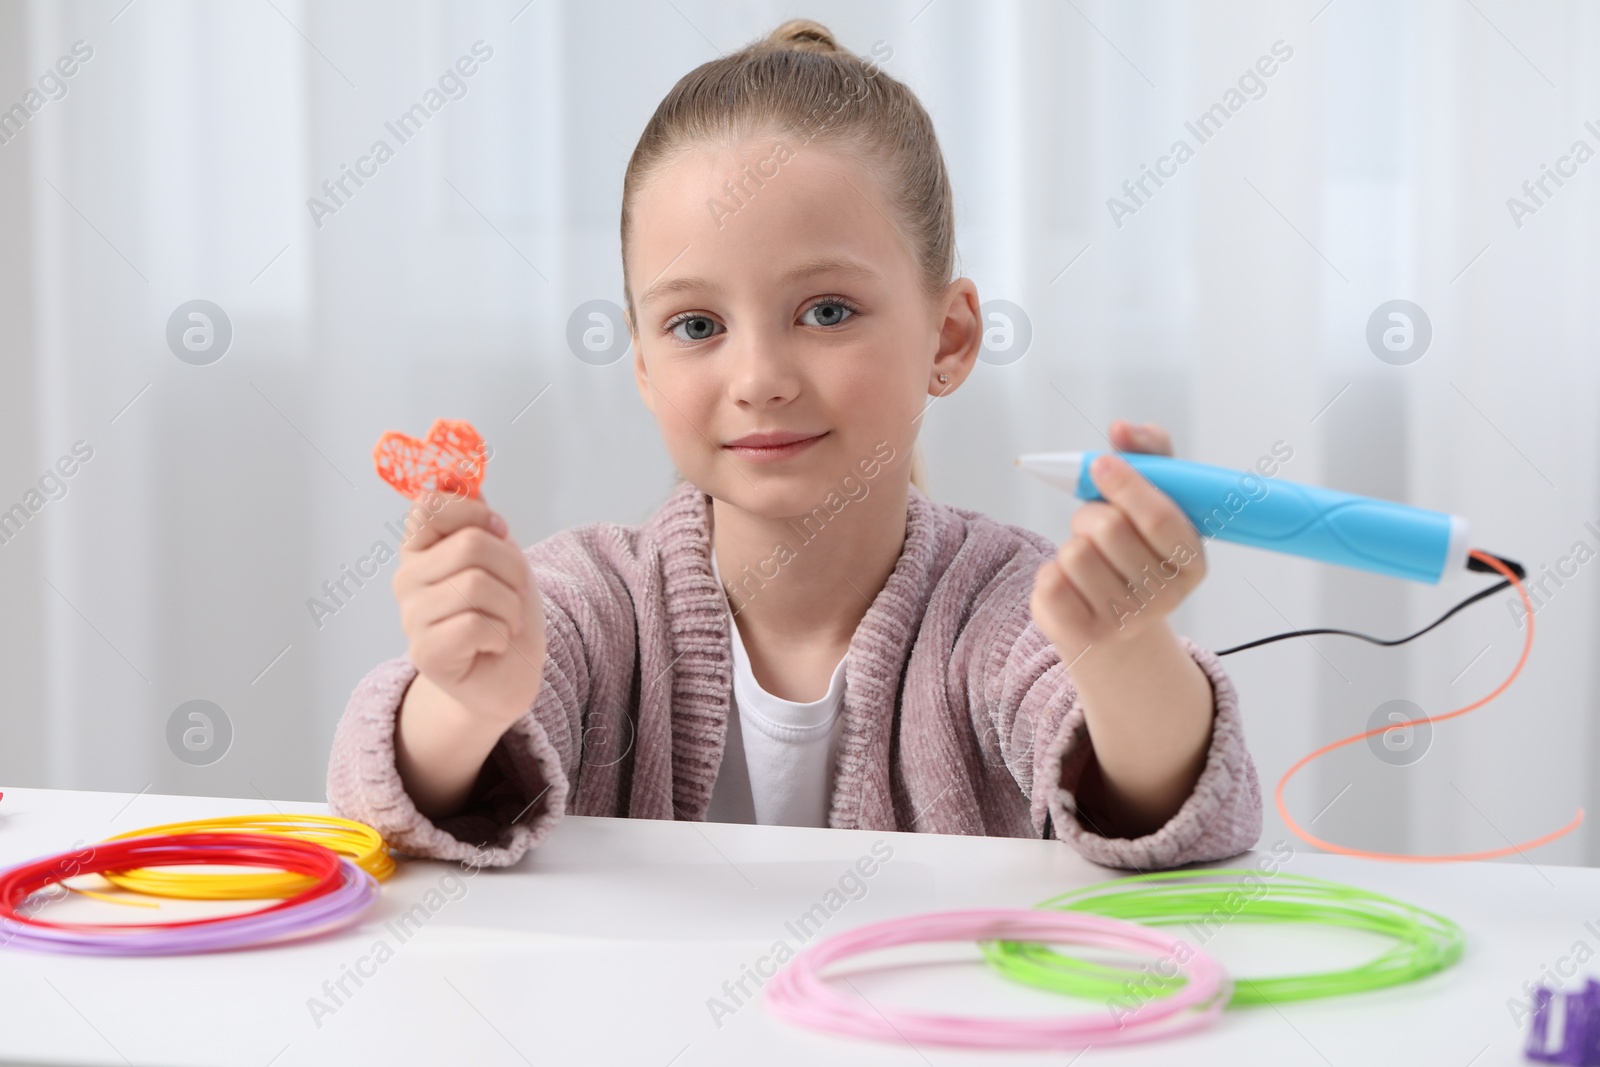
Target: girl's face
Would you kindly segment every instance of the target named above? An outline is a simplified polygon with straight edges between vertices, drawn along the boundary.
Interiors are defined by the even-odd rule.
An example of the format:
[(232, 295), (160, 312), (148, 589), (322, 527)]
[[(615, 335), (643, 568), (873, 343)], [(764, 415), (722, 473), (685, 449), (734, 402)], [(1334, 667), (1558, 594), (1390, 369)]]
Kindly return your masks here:
[[(690, 149), (637, 193), (626, 270), (636, 316), (632, 326), (636, 376), (644, 401), (656, 417), (673, 462), (689, 481), (719, 500), (770, 518), (803, 514), (864, 481), (905, 485), (910, 454), (927, 398), (953, 391), (971, 368), (981, 343), (975, 286), (960, 278), (934, 299), (923, 288), (912, 250), (896, 230), (895, 217), (873, 173), (833, 150), (758, 138), (733, 148)], [(753, 435), (802, 440), (783, 448), (740, 447)]]

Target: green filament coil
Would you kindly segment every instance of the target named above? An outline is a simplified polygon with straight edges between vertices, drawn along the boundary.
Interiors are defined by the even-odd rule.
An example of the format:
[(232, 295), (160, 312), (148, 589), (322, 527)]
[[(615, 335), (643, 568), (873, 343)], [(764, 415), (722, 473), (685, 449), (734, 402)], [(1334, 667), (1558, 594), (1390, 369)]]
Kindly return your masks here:
[[(1218, 929), (1231, 923), (1313, 924), (1365, 931), (1393, 939), (1393, 945), (1363, 964), (1340, 970), (1257, 978), (1236, 977), (1230, 1007), (1307, 1000), (1368, 991), (1410, 982), (1452, 966), (1465, 949), (1463, 931), (1452, 920), (1383, 895), (1323, 879), (1252, 869), (1225, 868), (1135, 875), (1071, 891), (1042, 902), (1037, 907), (1088, 913), (1157, 926), (1187, 925), (1190, 938), (1203, 944)], [(1023, 984), (1077, 997), (1126, 1004), (1172, 994), (1184, 984), (1183, 976), (1147, 965), (1139, 969), (1078, 959), (1037, 942), (997, 941), (983, 943), (984, 956), (1006, 977)]]

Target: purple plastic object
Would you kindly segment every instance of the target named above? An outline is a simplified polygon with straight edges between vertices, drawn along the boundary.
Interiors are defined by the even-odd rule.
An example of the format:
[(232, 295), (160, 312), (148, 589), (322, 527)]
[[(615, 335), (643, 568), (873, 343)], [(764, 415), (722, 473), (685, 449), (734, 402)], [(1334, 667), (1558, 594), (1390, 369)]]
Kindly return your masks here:
[(292, 908), (193, 927), (154, 928), (148, 931), (117, 929), (90, 932), (35, 926), (0, 917), (0, 945), (64, 954), (133, 956), (199, 953), (253, 947), (311, 937), (349, 925), (377, 899), (380, 887), (372, 875), (345, 857), (339, 857), (343, 881), (339, 889)]
[[(1534, 1012), (1525, 1052), (1527, 1059), (1542, 1062), (1567, 1065), (1571, 1067), (1600, 1067), (1600, 982), (1590, 978), (1582, 990), (1562, 994), (1540, 984), (1534, 995)], [(1553, 1002), (1558, 998), (1562, 1000), (1563, 1028), (1560, 1043), (1554, 1048), (1550, 1047), (1550, 1026)]]

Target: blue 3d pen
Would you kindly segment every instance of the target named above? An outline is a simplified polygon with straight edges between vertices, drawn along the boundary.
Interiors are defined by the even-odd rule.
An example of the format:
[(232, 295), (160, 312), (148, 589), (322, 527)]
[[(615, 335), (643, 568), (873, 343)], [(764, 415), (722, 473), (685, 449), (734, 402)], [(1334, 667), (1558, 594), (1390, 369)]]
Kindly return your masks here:
[[(1493, 699), (1515, 679), (1527, 661), (1534, 633), (1532, 602), (1521, 583), (1528, 571), (1516, 562), (1467, 545), (1468, 523), (1459, 516), (1263, 476), (1267, 467), (1241, 471), (1144, 453), (1117, 453), (1152, 484), (1171, 498), (1202, 535), (1430, 584), (1460, 570), (1499, 573), (1502, 580), (1467, 596), (1431, 623), (1405, 636), (1386, 639), (1351, 630), (1330, 628), (1302, 629), (1266, 636), (1214, 652), (1223, 657), (1279, 641), (1325, 634), (1353, 637), (1383, 647), (1401, 646), (1431, 631), (1468, 606), (1513, 585), (1524, 605), (1522, 653), (1508, 677), (1489, 695), (1452, 711), (1423, 717), (1425, 723), (1461, 716)], [(1334, 750), (1396, 728), (1370, 725), (1368, 729), (1323, 746), (1296, 762), (1280, 779), (1274, 796), (1279, 811), (1297, 837), (1322, 848), (1373, 859), (1438, 861), (1488, 858), (1523, 851), (1569, 833), (1583, 821), (1582, 808), (1565, 827), (1536, 839), (1485, 852), (1432, 856), (1366, 851), (1329, 844), (1301, 828), (1289, 814), (1283, 799), (1286, 784), (1303, 766)], [(1098, 451), (1022, 455), (1015, 462), (1025, 470), (1087, 501), (1103, 499), (1089, 472)], [(1394, 712), (1389, 721), (1407, 729), (1415, 723)], [(1046, 818), (1043, 835), (1049, 839), (1055, 832)], [(1129, 580), (1129, 595), (1139, 597), (1139, 589)]]
[[(1468, 523), (1463, 517), (1397, 503), (1165, 456), (1137, 453), (1116, 453), (1178, 504), (1201, 535), (1420, 582), (1437, 583), (1445, 574), (1469, 567)], [(1088, 471), (1098, 451), (1026, 454), (1015, 461), (1025, 470), (1087, 501), (1103, 499)]]

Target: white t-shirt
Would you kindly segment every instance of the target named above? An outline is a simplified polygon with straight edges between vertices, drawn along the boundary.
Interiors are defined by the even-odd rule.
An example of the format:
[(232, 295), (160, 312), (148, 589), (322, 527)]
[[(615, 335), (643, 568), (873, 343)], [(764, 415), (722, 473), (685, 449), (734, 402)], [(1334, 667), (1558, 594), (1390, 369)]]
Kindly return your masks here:
[[(799, 704), (767, 693), (756, 679), (730, 607), (729, 622), (733, 668), (733, 688), (725, 749), (706, 817), (707, 821), (826, 827), (830, 808), (845, 683), (846, 656), (834, 669), (827, 694), (817, 701)], [(720, 575), (713, 550), (712, 567), (720, 588)]]

